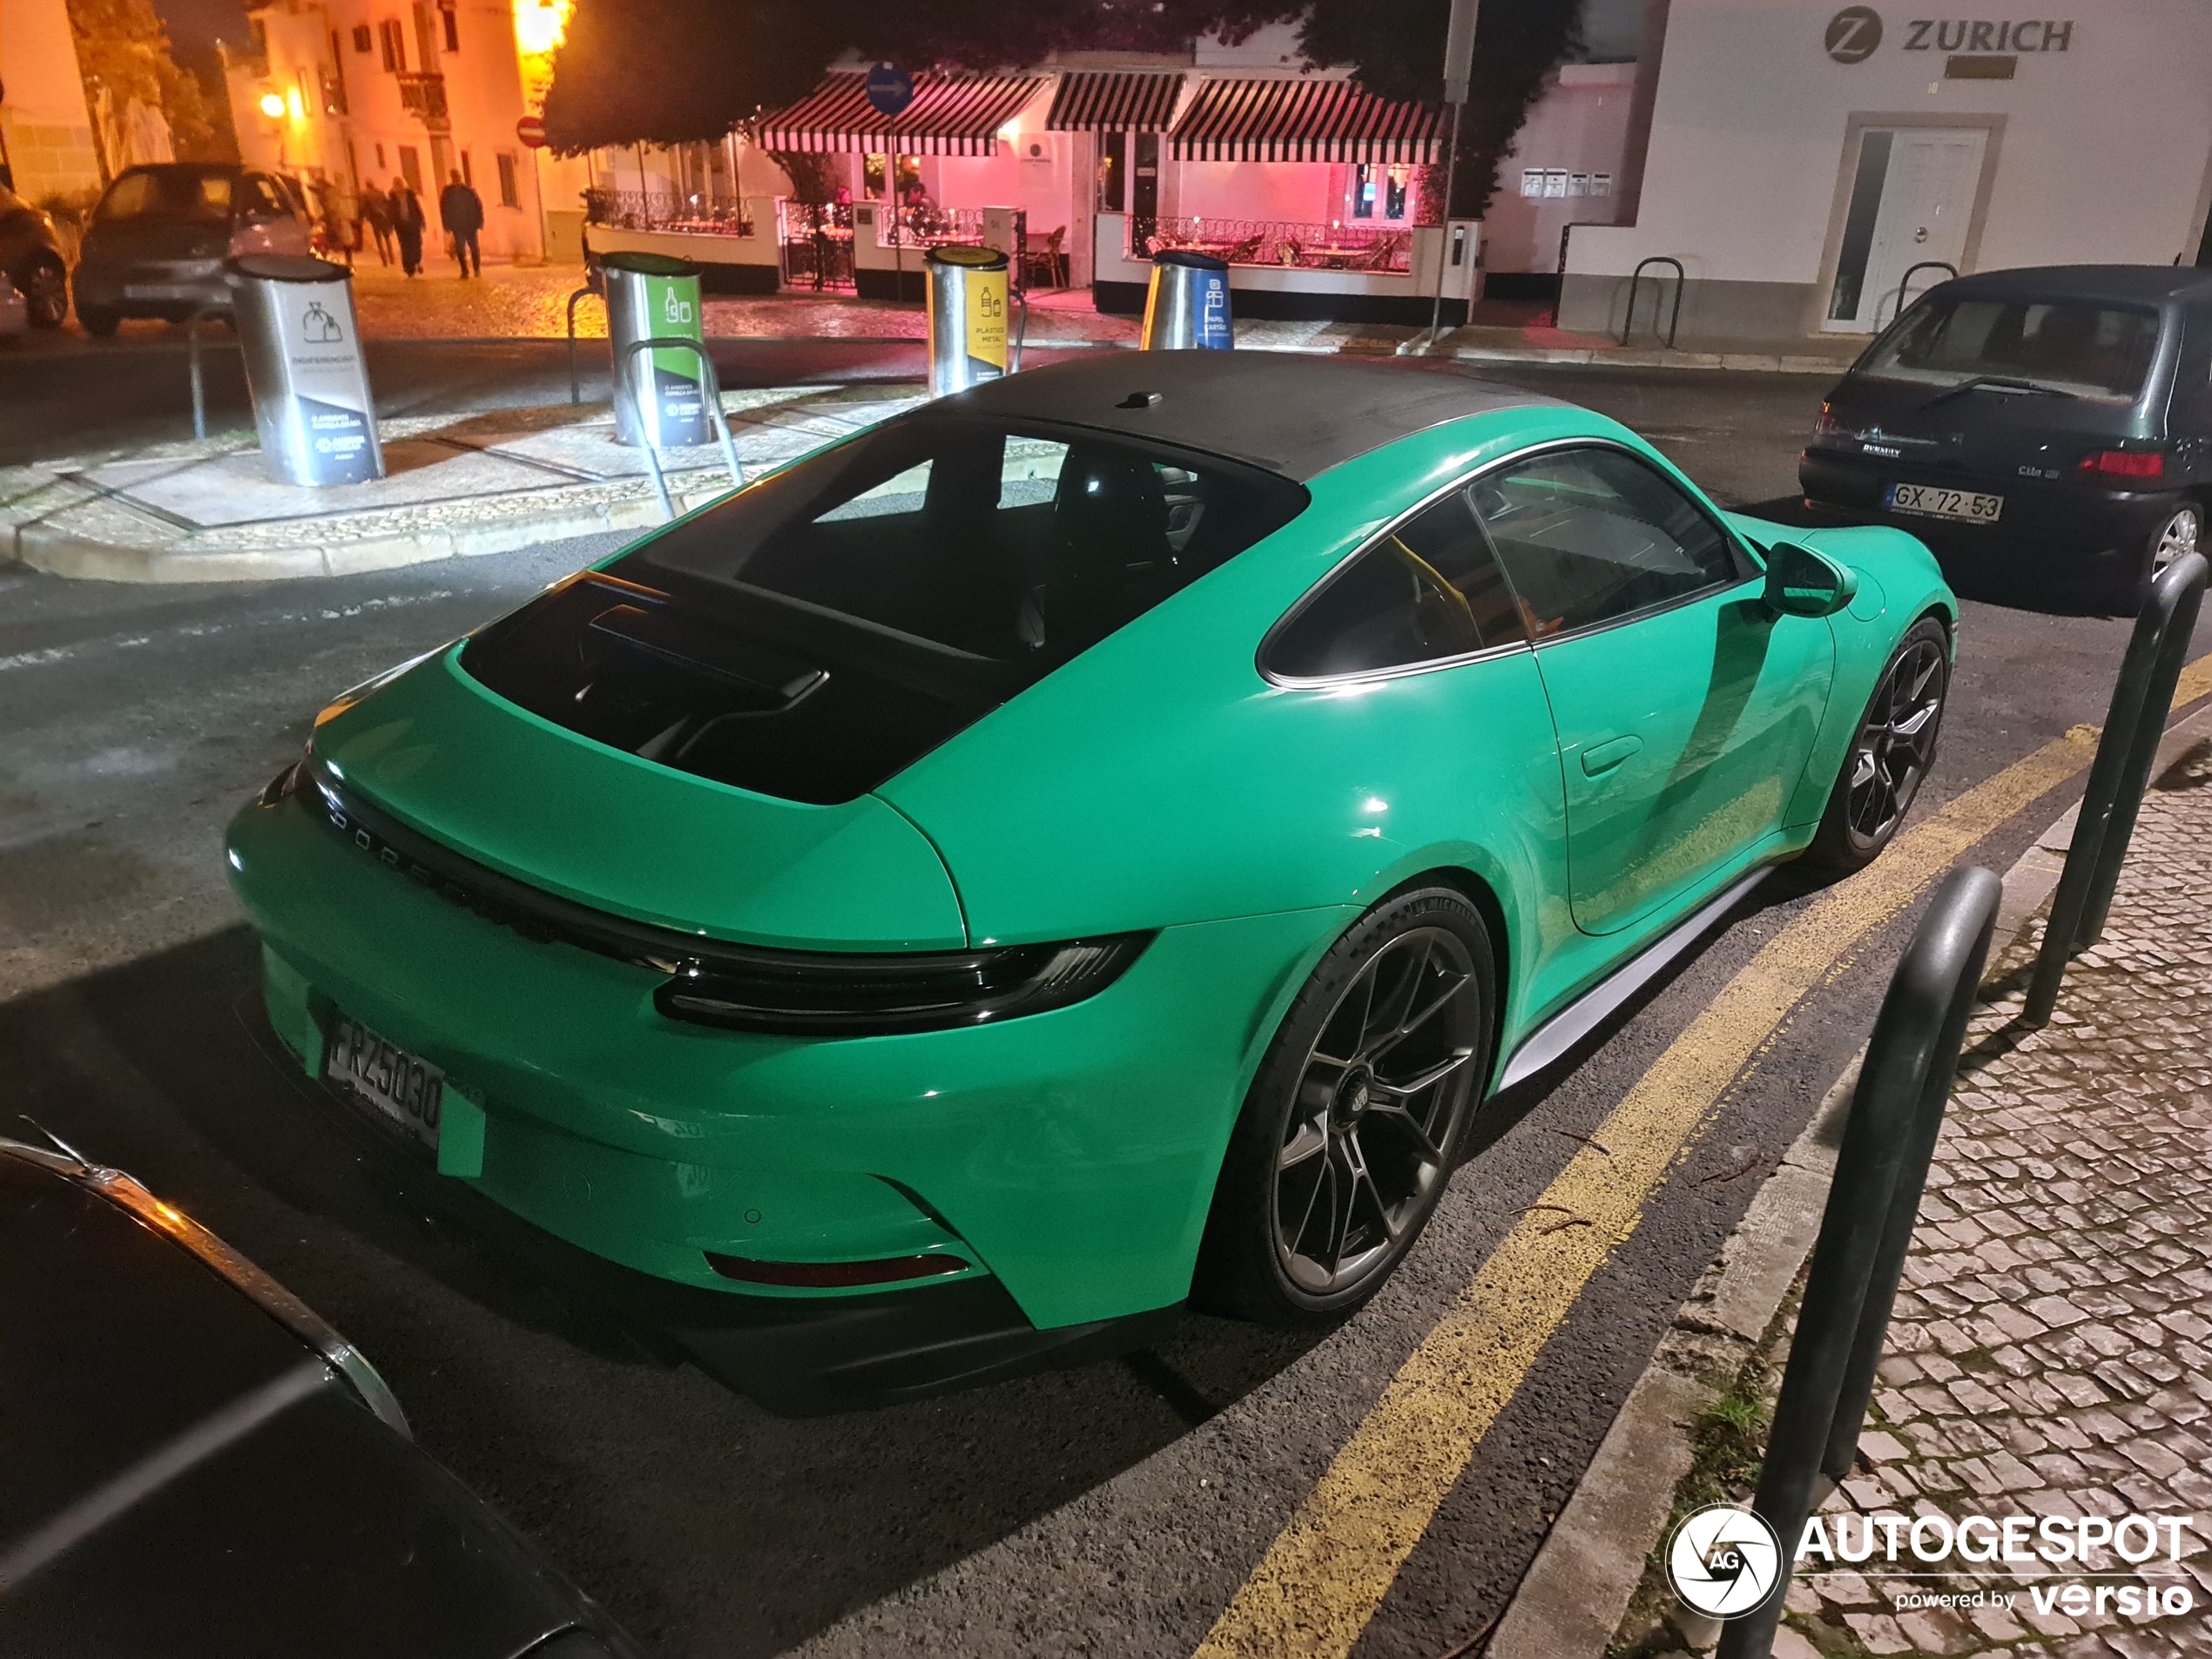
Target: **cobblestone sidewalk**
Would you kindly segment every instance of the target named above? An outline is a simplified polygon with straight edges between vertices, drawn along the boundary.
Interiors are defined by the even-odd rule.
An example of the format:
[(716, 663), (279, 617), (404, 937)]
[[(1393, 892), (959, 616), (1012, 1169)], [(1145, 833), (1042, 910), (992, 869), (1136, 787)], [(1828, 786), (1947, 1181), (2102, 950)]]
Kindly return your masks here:
[[(2160, 1548), (2138, 1565), (2105, 1546), (2065, 1572), (2041, 1560), (1985, 1567), (1982, 1578), (1892, 1580), (1840, 1572), (1803, 1579), (1791, 1594), (1791, 1627), (1823, 1651), (2156, 1658), (2212, 1652), (2212, 738), (2188, 751), (2158, 779), (2147, 799), (2104, 941), (2072, 966), (2052, 1025), (2033, 1034), (2013, 1027), (2040, 921), (2000, 959), (1997, 998), (1977, 1016), (1921, 1213), (1861, 1454), (1871, 1467), (1831, 1498), (1828, 1515), (2188, 1516), (2177, 1564)], [(2096, 1582), (2187, 1592), (2193, 1611), (2150, 1618), (2039, 1607), (2033, 1595), (2092, 1573), (2113, 1575)], [(2008, 1606), (1897, 1609), (1899, 1594), (1982, 1590), (2006, 1596)], [(1975, 1570), (1956, 1557), (1930, 1564), (1938, 1571)], [(1805, 1650), (1785, 1637), (1777, 1656)]]

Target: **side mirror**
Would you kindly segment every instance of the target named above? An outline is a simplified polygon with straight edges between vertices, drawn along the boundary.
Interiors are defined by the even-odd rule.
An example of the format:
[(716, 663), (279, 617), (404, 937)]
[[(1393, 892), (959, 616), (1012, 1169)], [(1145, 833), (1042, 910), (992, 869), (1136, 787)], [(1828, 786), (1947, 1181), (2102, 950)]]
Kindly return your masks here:
[(1792, 543), (1776, 543), (1766, 550), (1765, 601), (1779, 613), (1811, 617), (1824, 617), (1845, 608), (1858, 591), (1856, 573), (1824, 555)]

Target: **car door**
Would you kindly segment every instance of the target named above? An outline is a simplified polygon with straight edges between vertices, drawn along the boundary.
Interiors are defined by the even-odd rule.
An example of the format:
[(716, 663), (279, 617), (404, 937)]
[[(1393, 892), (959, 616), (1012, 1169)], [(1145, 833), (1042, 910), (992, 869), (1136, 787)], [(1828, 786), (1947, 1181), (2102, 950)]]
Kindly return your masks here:
[(1700, 895), (1776, 834), (1806, 765), (1833, 675), (1833, 641), (1826, 621), (1780, 616), (1764, 602), (1757, 568), (1709, 509), (1646, 459), (1615, 445), (1575, 444), (1545, 449), (1478, 479), (1471, 498), (1521, 604), (1553, 713), (1565, 779), (1572, 915), (1579, 929), (1596, 935), (1616, 932)]

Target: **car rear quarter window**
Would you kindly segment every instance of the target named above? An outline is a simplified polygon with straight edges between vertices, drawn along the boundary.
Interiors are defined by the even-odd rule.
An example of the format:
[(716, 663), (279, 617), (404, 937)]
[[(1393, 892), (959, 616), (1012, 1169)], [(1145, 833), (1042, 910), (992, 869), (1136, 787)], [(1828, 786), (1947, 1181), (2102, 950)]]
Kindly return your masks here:
[(1281, 624), (1263, 647), (1261, 666), (1269, 674), (1289, 679), (1317, 679), (1370, 674), (1460, 658), (1526, 640), (1526, 631), (1511, 592), (1461, 490), (1455, 490), (1399, 525), (1332, 577)]
[(1624, 451), (1606, 447), (1549, 451), (1479, 478), (1472, 487), (1471, 500), (1513, 584), (1530, 634), (1538, 639), (1602, 624), (1742, 579), (1748, 574), (1720, 527), (1656, 469)]
[(1857, 374), (1951, 388), (1982, 377), (2019, 382), (2080, 398), (2131, 403), (2140, 395), (2160, 341), (2161, 317), (2155, 309), (2072, 300), (1936, 300), (1923, 301), (1876, 345)]
[(222, 220), (229, 216), (232, 180), (227, 175), (199, 173), (185, 171), (152, 170), (126, 172), (113, 184), (96, 211), (97, 221), (107, 223), (145, 218)]

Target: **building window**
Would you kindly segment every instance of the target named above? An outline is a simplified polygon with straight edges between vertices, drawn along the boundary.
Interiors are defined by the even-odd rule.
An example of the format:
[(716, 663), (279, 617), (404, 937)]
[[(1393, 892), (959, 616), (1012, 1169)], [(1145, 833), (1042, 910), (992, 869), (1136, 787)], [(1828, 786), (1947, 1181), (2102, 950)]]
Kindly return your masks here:
[(419, 155), (415, 146), (400, 145), (397, 152), (401, 176), (409, 190), (419, 196), (422, 189), (422, 176)]
[(323, 96), (326, 113), (342, 118), (348, 113), (347, 91), (344, 72), (341, 40), (337, 30), (330, 32), (330, 42), (333, 56), (331, 66), (323, 75)]
[(1385, 195), (1385, 218), (1393, 220), (1403, 220), (1406, 216), (1408, 188), (1408, 170), (1402, 166), (1392, 166), (1386, 174)]
[(387, 169), (386, 152), (382, 144), (379, 142), (374, 144), (375, 166), (380, 175)]
[(520, 206), (517, 176), (517, 160), (513, 153), (502, 152), (496, 157), (500, 206), (512, 208)]
[(439, 7), (442, 32), (443, 50), (448, 52), (457, 52), (459, 49), (457, 24), (457, 11), (453, 0), (442, 0)]
[(1352, 210), (1352, 216), (1357, 219), (1371, 219), (1375, 216), (1377, 182), (1373, 170), (1368, 164), (1359, 164), (1355, 169), (1353, 179)]
[(365, 24), (354, 26), (351, 32), (354, 48), (358, 54), (368, 54), (372, 50), (372, 30), (369, 25)]
[(473, 174), (470, 152), (464, 149), (460, 153), (459, 158), (462, 183), (473, 187)]
[(388, 19), (380, 22), (377, 27), (381, 46), (381, 64), (388, 72), (404, 73), (407, 68), (404, 36), (398, 21)]

